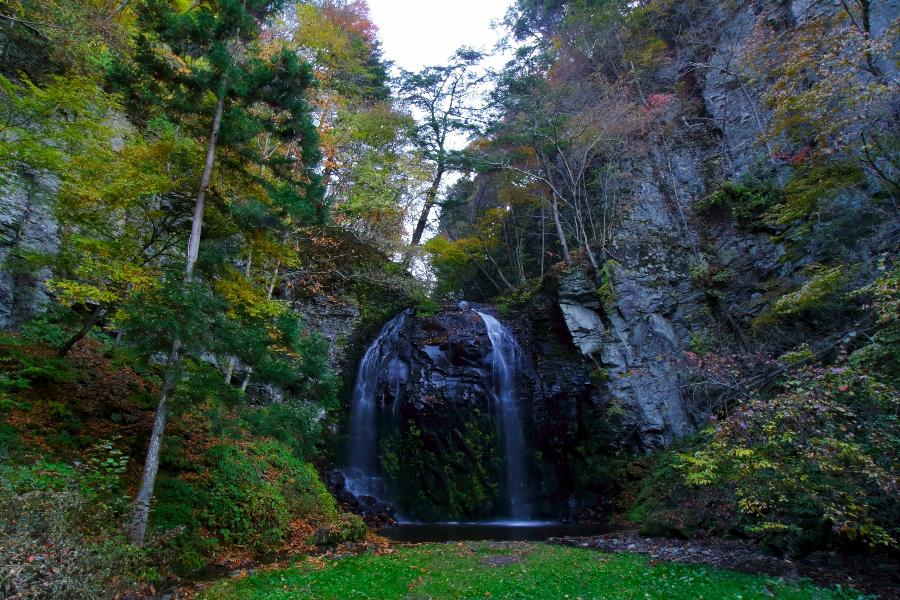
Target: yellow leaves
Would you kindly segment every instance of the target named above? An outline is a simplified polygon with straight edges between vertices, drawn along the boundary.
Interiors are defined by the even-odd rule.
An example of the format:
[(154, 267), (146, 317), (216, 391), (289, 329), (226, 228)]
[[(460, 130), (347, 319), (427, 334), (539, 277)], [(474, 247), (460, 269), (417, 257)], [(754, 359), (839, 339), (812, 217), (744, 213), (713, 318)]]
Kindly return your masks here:
[(69, 280), (52, 280), (48, 282), (47, 287), (54, 292), (61, 303), (69, 305), (80, 304), (85, 303), (89, 301), (103, 304), (112, 303), (118, 300), (118, 295), (107, 288), (102, 288), (95, 285)]
[(246, 250), (252, 261), (256, 261), (258, 257), (262, 257), (269, 263), (273, 265), (278, 265), (279, 269), (297, 266), (301, 263), (301, 257), (295, 248), (289, 244), (275, 239), (261, 231), (255, 229), (254, 234), (246, 240), (247, 246)]
[(268, 299), (263, 290), (256, 286), (235, 269), (229, 269), (226, 274), (215, 282), (214, 287), (217, 293), (221, 295), (228, 303), (227, 314), (232, 317), (247, 316), (259, 319), (270, 319), (282, 313), (284, 309), (280, 302)]
[(432, 257), (435, 261), (449, 265), (458, 268), (463, 266), (468, 262), (470, 255), (466, 248), (466, 244), (458, 242), (451, 241), (442, 236), (436, 236), (425, 243), (423, 247)]
[(757, 498), (742, 497), (738, 501), (738, 507), (741, 512), (747, 515), (760, 517), (765, 515), (770, 508), (768, 504)]
[[(191, 176), (197, 154), (191, 141), (169, 136), (151, 142), (134, 135), (116, 152), (110, 139), (73, 158), (64, 183), (61, 195), (62, 207), (67, 213), (100, 210), (103, 218), (110, 218), (113, 211), (122, 211), (145, 206), (151, 196), (164, 194), (176, 191), (187, 192), (192, 189), (195, 177)], [(182, 160), (186, 163), (175, 166), (174, 162)]]
[(836, 299), (840, 289), (846, 281), (845, 267), (841, 266), (829, 267), (831, 268), (821, 267), (813, 270), (813, 275), (799, 290), (781, 297), (772, 305), (771, 313), (776, 316), (790, 316), (800, 312), (822, 308)]
[(751, 458), (755, 456), (755, 452), (751, 449), (747, 448), (735, 448), (732, 453), (734, 457), (740, 459), (744, 459)]
[(80, 260), (68, 277), (50, 280), (47, 285), (57, 295), (60, 302), (71, 305), (91, 302), (113, 304), (120, 302), (127, 295), (153, 288), (160, 284), (158, 272), (154, 269), (129, 262), (126, 258), (105, 255), (108, 248), (100, 244), (93, 244), (93, 248), (98, 251), (92, 253), (87, 245), (80, 244)]
[(872, 65), (883, 59), (890, 60), (895, 33), (886, 32), (879, 38), (871, 39), (845, 18), (820, 17), (806, 20), (788, 36), (759, 34), (757, 44), (753, 44), (746, 64), (754, 65), (757, 72), (767, 74), (771, 83), (767, 85), (763, 99), (774, 114), (772, 130), (765, 134), (776, 143), (783, 137), (795, 143), (808, 145), (823, 156), (846, 149), (849, 145), (859, 143), (855, 134), (857, 115), (864, 114), (873, 122), (880, 115), (888, 115), (894, 93), (874, 76)]
[(691, 485), (700, 487), (714, 484), (719, 479), (718, 464), (714, 452), (704, 450), (691, 453), (680, 453), (676, 455), (677, 460), (676, 468), (682, 472), (687, 483)]

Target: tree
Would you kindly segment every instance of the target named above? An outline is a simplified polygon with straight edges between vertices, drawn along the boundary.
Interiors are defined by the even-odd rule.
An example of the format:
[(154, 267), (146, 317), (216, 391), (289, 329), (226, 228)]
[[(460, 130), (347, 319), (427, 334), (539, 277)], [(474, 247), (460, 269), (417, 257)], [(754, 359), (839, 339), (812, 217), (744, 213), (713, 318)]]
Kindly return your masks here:
[(91, 307), (86, 318), (81, 319), (77, 330), (58, 351), (62, 357), (101, 320), (112, 315), (131, 295), (162, 284), (161, 266), (174, 260), (185, 237), (180, 227), (194, 182), (189, 173), (195, 169), (196, 143), (172, 131), (150, 132), (149, 139), (134, 133), (118, 150), (110, 143), (95, 147), (93, 153), (73, 159), (63, 183), (56, 211), (63, 232), (59, 252), (53, 263), (54, 277), (47, 283), (60, 303), (73, 307)]
[(484, 79), (475, 70), (482, 57), (481, 53), (464, 48), (457, 51), (447, 65), (426, 67), (417, 72), (403, 71), (399, 78), (398, 93), (404, 105), (410, 109), (417, 120), (414, 141), (432, 167), (431, 183), (426, 193), (410, 242), (413, 247), (419, 245), (438, 196), (445, 175), (451, 167), (451, 150), (449, 146), (451, 135), (475, 131), (470, 108), (467, 103)]
[[(483, 160), (492, 167), (515, 171), (530, 181), (546, 186), (550, 212), (564, 261), (572, 263), (568, 239), (570, 234), (582, 249), (593, 267), (600, 270), (592, 246), (598, 242), (605, 251), (609, 218), (606, 201), (598, 206), (591, 201), (594, 191), (607, 200), (608, 179), (595, 177), (612, 166), (624, 141), (638, 129), (634, 108), (621, 88), (577, 74), (573, 77), (544, 76), (546, 65), (527, 63), (510, 65), (500, 81), (493, 99), (504, 116), (491, 127), (492, 144), (487, 146)], [(506, 156), (496, 159), (497, 151)]]
[[(181, 284), (168, 284), (187, 299), (205, 286), (194, 286), (206, 204), (221, 139), (227, 151), (228, 162), (264, 190), (268, 206), (252, 200), (251, 205), (281, 214), (304, 218), (322, 190), (314, 170), (319, 158), (317, 138), (311, 122), (306, 94), (312, 83), (312, 71), (286, 48), (269, 54), (258, 41), (265, 21), (281, 10), (283, 0), (221, 0), (181, 9), (161, 0), (145, 0), (138, 11), (143, 28), (135, 44), (138, 50), (133, 63), (116, 66), (117, 81), (125, 82), (133, 108), (147, 114), (157, 113), (195, 128), (207, 126), (206, 153), (195, 195)], [(180, 334), (191, 327), (177, 326), (173, 329), (142, 479), (130, 527), (131, 540), (140, 545), (144, 541), (167, 416), (169, 397), (175, 388), (180, 352), (184, 340)], [(268, 155), (260, 153), (260, 138), (283, 142), (282, 151)], [(256, 175), (241, 162), (259, 165)], [(193, 311), (187, 311), (185, 318), (191, 319)]]

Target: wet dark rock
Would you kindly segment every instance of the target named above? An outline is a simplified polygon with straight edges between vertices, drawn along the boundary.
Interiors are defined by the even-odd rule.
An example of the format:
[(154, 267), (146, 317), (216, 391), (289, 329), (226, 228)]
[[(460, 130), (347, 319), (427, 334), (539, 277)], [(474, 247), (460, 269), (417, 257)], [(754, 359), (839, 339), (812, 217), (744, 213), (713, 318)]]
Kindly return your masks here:
[(396, 510), (391, 504), (369, 495), (363, 494), (353, 494), (347, 488), (347, 479), (343, 471), (339, 469), (334, 469), (327, 472), (325, 476), (325, 482), (336, 499), (344, 508), (361, 516), (367, 525), (376, 529), (396, 523)]

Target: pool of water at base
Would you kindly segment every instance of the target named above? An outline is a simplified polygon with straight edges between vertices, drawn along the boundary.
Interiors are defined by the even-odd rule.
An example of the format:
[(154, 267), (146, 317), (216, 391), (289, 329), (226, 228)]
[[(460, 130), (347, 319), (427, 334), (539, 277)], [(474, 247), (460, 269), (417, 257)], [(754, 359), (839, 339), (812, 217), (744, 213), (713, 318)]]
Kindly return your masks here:
[(600, 535), (611, 530), (610, 525), (566, 523), (551, 521), (488, 521), (486, 522), (444, 522), (422, 523), (404, 523), (383, 528), (378, 533), (396, 542), (422, 543), (429, 542), (473, 541), (491, 540), (496, 541), (542, 541), (550, 538)]

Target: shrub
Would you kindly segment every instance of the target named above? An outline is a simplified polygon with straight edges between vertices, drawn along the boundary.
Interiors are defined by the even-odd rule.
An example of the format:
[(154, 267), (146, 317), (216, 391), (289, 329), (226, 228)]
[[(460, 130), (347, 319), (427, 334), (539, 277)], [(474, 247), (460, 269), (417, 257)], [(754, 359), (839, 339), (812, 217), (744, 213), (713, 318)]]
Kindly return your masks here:
[(692, 333), (688, 343), (690, 350), (702, 357), (713, 352), (721, 346), (721, 341), (716, 336), (712, 334), (708, 328), (703, 329)]
[(363, 540), (365, 537), (367, 530), (365, 523), (360, 516), (350, 513), (345, 513), (332, 522), (318, 529), (313, 535), (310, 542), (316, 545), (331, 545), (346, 542)]
[[(649, 536), (689, 538), (701, 532), (706, 534), (721, 535), (728, 533), (733, 521), (733, 492), (724, 486), (707, 489), (700, 493), (686, 485), (683, 476), (676, 468), (679, 446), (659, 453), (651, 458), (648, 472), (633, 484), (626, 486), (626, 495), (633, 497), (633, 503), (627, 507), (627, 518), (639, 526), (641, 534)], [(682, 451), (700, 446), (704, 441), (698, 439), (685, 441), (680, 447)]]
[(851, 358), (851, 362), (858, 367), (870, 369), (880, 373), (887, 377), (894, 377), (900, 370), (900, 264), (889, 270), (883, 260), (879, 267), (884, 273), (876, 281), (855, 293), (860, 296), (869, 296), (871, 300), (871, 308), (875, 315), (879, 328), (871, 337), (871, 342), (856, 352)]
[(249, 426), (251, 433), (257, 436), (271, 438), (279, 441), (291, 448), (297, 457), (311, 456), (321, 439), (322, 428), (321, 420), (324, 410), (322, 406), (316, 403), (303, 402), (295, 398), (287, 397), (284, 401), (261, 408), (249, 407), (245, 410), (242, 418)]
[(767, 223), (764, 217), (768, 211), (781, 203), (784, 199), (784, 193), (770, 177), (755, 176), (751, 175), (742, 178), (737, 182), (724, 182), (722, 186), (696, 205), (696, 210), (701, 213), (710, 212), (716, 209), (728, 209), (739, 226), (751, 229), (765, 227)]
[(814, 359), (815, 355), (809, 346), (810, 345), (804, 343), (800, 346), (783, 354), (778, 358), (779, 362), (790, 364), (795, 364), (809, 361)]
[(264, 550), (283, 541), (292, 518), (316, 516), (326, 521), (335, 519), (338, 515), (337, 505), (312, 466), (296, 458), (284, 444), (273, 440), (243, 445), (220, 445), (211, 449), (208, 457), (212, 464), (200, 511), (202, 522), (223, 541), (248, 546), (257, 550)]
[(22, 325), (20, 332), (22, 341), (28, 344), (45, 344), (55, 348), (61, 348), (69, 339), (71, 334), (67, 332), (63, 326), (53, 320), (46, 314), (43, 314)]
[(770, 400), (755, 398), (745, 403), (735, 414), (706, 432), (707, 444), (676, 455), (673, 465), (682, 477), (682, 484), (699, 492), (724, 489), (733, 489), (736, 526), (774, 548), (785, 551), (800, 551), (823, 546), (859, 545), (874, 548), (896, 548), (898, 544), (898, 509), (896, 505), (896, 462), (891, 449), (900, 444), (900, 436), (895, 417), (896, 391), (877, 379), (846, 366), (823, 369), (804, 368), (784, 383), (786, 390)]
[(846, 162), (809, 166), (797, 171), (785, 188), (785, 197), (782, 203), (772, 208), (767, 218), (779, 224), (789, 224), (795, 221), (803, 221), (822, 208), (824, 204), (832, 200), (848, 188), (859, 185), (864, 181), (864, 174), (856, 165)]
[[(4, 467), (0, 475), (0, 596), (54, 600), (107, 598), (116, 597), (124, 591), (157, 579), (165, 564), (152, 562), (151, 556), (162, 556), (154, 546), (139, 549), (127, 543), (115, 530), (116, 519), (100, 520), (97, 516), (96, 497), (85, 492), (93, 490), (93, 477), (90, 471), (83, 473), (62, 465), (40, 463), (32, 466)], [(99, 537), (85, 527), (92, 523), (94, 531), (100, 522), (106, 527)]]
[(844, 266), (839, 265), (831, 267), (814, 267), (807, 270), (812, 276), (797, 290), (779, 297), (771, 306), (756, 319), (756, 324), (763, 324), (805, 313), (829, 311), (841, 307), (842, 293), (848, 281), (848, 277)]

